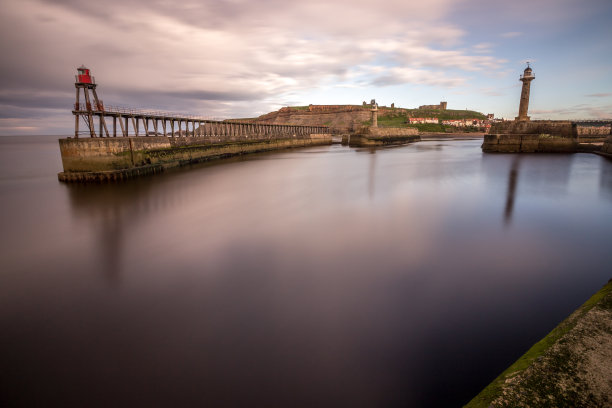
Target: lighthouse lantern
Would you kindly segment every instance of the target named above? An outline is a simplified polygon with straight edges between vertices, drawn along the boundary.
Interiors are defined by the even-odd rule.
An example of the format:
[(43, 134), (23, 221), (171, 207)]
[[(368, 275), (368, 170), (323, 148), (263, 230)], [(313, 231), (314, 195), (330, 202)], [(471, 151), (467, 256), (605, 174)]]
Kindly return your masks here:
[(77, 69), (78, 73), (77, 78), (77, 83), (92, 84), (93, 80), (90, 74), (90, 70), (83, 65)]

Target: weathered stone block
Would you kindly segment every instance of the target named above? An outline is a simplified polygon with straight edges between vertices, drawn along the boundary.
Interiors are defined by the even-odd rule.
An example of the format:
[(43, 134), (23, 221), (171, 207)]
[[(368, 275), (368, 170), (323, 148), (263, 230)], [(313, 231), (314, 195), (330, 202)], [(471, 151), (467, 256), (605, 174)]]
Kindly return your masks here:
[(521, 135), (514, 135), (502, 134), (504, 135), (499, 135), (498, 140), (498, 144), (501, 145), (519, 145), (520, 147), (521, 141)]
[(559, 137), (547, 135), (541, 135), (539, 139), (539, 151), (543, 152), (562, 153), (572, 153), (578, 151), (578, 141), (574, 138), (569, 138)]
[(495, 150), (495, 152), (504, 153), (517, 153), (521, 152), (521, 145), (519, 144), (498, 144)]
[(485, 134), (484, 137), (484, 143), (487, 144), (498, 144), (499, 135), (497, 134)]
[(490, 129), (490, 133), (505, 134), (551, 134), (564, 137), (577, 137), (577, 128), (576, 124), (570, 121), (508, 121), (504, 122), (494, 123)]
[(126, 138), (67, 138), (59, 140), (60, 149), (64, 171), (96, 171), (122, 169), (132, 167), (132, 163), (130, 143)]
[(612, 136), (609, 136), (604, 143), (602, 148), (602, 152), (609, 154), (612, 154)]
[(538, 151), (539, 147), (539, 135), (536, 135), (529, 134), (525, 135), (521, 135), (521, 152), (528, 153), (533, 153)]

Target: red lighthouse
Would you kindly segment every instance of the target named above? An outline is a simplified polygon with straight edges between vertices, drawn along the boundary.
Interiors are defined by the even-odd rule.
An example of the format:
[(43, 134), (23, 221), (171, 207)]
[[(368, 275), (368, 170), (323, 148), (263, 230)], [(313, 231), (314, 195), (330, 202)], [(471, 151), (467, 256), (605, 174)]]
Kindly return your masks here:
[(80, 65), (82, 66), (77, 69), (78, 73), (76, 80), (77, 83), (86, 84), (92, 84), (95, 82), (94, 81), (90, 74), (90, 70), (83, 65)]
[[(94, 116), (98, 116), (100, 120), (99, 135), (101, 138), (105, 132), (107, 136), (109, 136), (107, 127), (104, 118), (104, 106), (102, 101), (98, 97), (96, 91), (97, 84), (89, 69), (83, 65), (77, 69), (77, 74), (75, 77), (76, 99), (73, 112), (75, 116), (75, 137), (78, 138), (79, 134), (79, 117), (82, 116), (88, 128), (91, 137), (96, 137), (94, 126)], [(80, 97), (81, 89), (85, 99), (85, 104), (80, 104)]]

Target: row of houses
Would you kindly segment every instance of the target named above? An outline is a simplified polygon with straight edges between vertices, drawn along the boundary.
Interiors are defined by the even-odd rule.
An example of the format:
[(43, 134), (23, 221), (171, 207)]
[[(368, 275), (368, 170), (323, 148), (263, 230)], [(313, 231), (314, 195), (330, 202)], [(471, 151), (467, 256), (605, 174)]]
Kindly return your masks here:
[(486, 120), (476, 119), (459, 119), (455, 120), (443, 120), (441, 123), (444, 125), (448, 125), (456, 127), (487, 127), (487, 124), (490, 128), (490, 121)]
[(437, 118), (408, 118), (408, 124), (436, 124), (440, 123), (456, 127), (490, 127), (490, 120), (474, 119), (465, 119), (443, 120), (441, 121)]
[(439, 122), (438, 118), (408, 118), (408, 123), (413, 124), (424, 124), (429, 123), (438, 124)]

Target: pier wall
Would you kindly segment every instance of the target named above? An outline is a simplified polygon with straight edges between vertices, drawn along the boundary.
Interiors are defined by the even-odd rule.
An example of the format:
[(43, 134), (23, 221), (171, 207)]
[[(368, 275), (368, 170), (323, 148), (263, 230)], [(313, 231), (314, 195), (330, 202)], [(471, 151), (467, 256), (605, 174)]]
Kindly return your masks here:
[(417, 128), (391, 128), (365, 127), (350, 136), (347, 143), (351, 146), (374, 146), (409, 143), (410, 142), (421, 141)]
[(518, 153), (531, 153), (536, 152), (559, 153), (572, 153), (579, 150), (578, 135), (576, 124), (569, 121), (515, 121), (511, 122), (504, 122), (493, 125), (488, 135), (485, 135), (482, 147), (483, 152)]
[(601, 152), (611, 157), (612, 157), (612, 136), (611, 134), (605, 141), (602, 148)]
[(245, 135), (222, 141), (214, 137), (195, 137), (181, 138), (159, 137), (97, 138), (68, 138), (59, 140), (62, 162), (64, 171), (58, 174), (59, 181), (74, 182), (97, 182), (127, 179), (132, 177), (160, 172), (168, 168), (220, 158), (250, 153), (276, 150), (287, 148), (332, 144), (331, 134), (309, 134), (270, 138), (266, 135)]
[(610, 130), (611, 130), (610, 126), (578, 126), (577, 128), (578, 136), (582, 138), (582, 136), (602, 136), (606, 137), (606, 136), (610, 135)]
[(577, 128), (579, 141), (582, 143), (593, 143), (604, 142), (605, 140), (610, 134), (611, 129), (610, 126), (578, 126)]
[(467, 404), (464, 408), (539, 407), (609, 407), (612, 390), (609, 367), (612, 360), (612, 281), (610, 281), (579, 308), (530, 349)]

